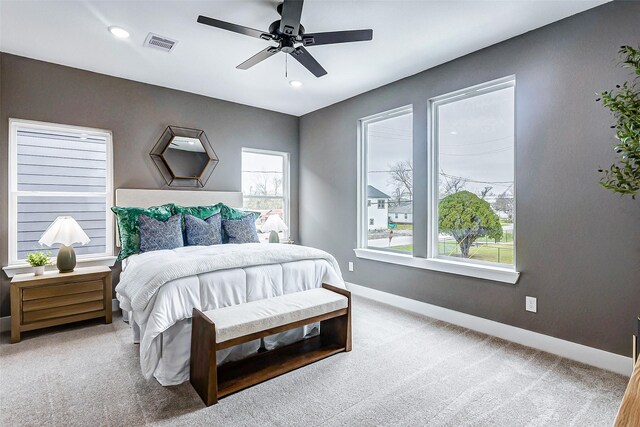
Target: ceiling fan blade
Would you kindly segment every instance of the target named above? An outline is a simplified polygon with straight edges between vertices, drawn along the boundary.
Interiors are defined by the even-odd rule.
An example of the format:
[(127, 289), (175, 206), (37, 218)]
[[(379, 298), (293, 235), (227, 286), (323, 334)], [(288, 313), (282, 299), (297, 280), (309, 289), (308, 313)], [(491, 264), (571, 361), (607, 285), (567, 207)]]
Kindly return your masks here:
[(303, 0), (284, 0), (282, 7), (281, 20), (279, 29), (282, 34), (297, 36), (299, 31), (301, 17), (303, 5)]
[(313, 57), (303, 46), (297, 47), (293, 52), (289, 53), (301, 64), (317, 77), (325, 76), (327, 72)]
[(250, 68), (277, 53), (281, 50), (277, 47), (268, 47), (250, 58), (239, 65), (235, 68), (245, 70)]
[(360, 30), (340, 31), (305, 34), (302, 37), (302, 41), (305, 46), (310, 46), (343, 43), (365, 41), (369, 41), (373, 39), (373, 30), (369, 29)]
[(222, 29), (241, 34), (253, 37), (267, 40), (271, 40), (273, 37), (271, 34), (265, 31), (262, 31), (215, 19), (200, 15), (197, 20), (197, 22), (203, 24)]

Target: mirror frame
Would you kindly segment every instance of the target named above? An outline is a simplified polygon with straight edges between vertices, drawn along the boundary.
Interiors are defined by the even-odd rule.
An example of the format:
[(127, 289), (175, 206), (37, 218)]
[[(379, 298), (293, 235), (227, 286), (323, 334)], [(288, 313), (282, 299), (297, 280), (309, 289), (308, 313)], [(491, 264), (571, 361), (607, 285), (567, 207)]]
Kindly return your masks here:
[[(167, 126), (167, 127), (149, 154), (168, 186), (179, 187), (204, 187), (219, 162), (219, 158), (213, 149), (204, 131), (202, 130), (173, 126)], [(174, 173), (165, 155), (175, 137), (185, 137), (198, 139), (201, 143), (209, 159), (202, 171), (197, 175), (188, 177), (178, 176)]]

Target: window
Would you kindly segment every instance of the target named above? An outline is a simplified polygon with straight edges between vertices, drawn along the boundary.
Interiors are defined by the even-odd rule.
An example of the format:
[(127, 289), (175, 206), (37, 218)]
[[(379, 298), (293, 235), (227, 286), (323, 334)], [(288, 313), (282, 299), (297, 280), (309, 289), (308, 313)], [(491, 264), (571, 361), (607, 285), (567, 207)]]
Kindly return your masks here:
[(43, 233), (58, 216), (73, 216), (91, 240), (87, 245), (74, 247), (79, 259), (113, 255), (113, 220), (108, 211), (112, 205), (112, 174), (111, 135), (109, 131), (10, 119), (9, 171), (9, 263), (15, 265), (23, 262), (29, 252), (37, 250), (50, 250), (55, 258), (58, 248), (42, 248), (38, 242)]
[[(261, 233), (261, 227), (269, 216), (278, 215), (289, 227), (289, 153), (243, 148), (242, 153), (242, 180), (243, 208), (262, 212), (257, 221), (257, 227), (261, 241), (268, 241), (269, 233)], [(281, 241), (289, 239), (289, 230), (278, 232)]]
[(432, 117), (431, 166), (431, 213), (430, 256), (436, 258), (443, 258), (480, 264), (494, 264), (514, 266), (515, 206), (515, 177), (514, 104), (515, 82), (512, 77), (439, 97), (430, 101)]
[[(412, 254), (413, 250), (413, 224), (404, 224), (400, 225), (391, 223), (389, 212), (399, 208), (411, 211), (413, 202), (413, 116), (411, 107), (404, 107), (360, 120), (359, 159), (359, 201), (358, 205), (359, 219), (359, 247), (393, 251)], [(371, 208), (370, 199), (377, 199), (377, 206)]]

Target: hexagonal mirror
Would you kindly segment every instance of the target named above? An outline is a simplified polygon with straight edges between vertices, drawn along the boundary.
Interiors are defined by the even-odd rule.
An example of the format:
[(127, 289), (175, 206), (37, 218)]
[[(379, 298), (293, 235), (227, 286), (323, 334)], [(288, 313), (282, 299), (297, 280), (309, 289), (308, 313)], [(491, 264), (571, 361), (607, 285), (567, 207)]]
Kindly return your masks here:
[(172, 126), (168, 126), (150, 153), (152, 159), (166, 182), (168, 186), (204, 187), (219, 161), (217, 156), (210, 144), (205, 132), (201, 130)]

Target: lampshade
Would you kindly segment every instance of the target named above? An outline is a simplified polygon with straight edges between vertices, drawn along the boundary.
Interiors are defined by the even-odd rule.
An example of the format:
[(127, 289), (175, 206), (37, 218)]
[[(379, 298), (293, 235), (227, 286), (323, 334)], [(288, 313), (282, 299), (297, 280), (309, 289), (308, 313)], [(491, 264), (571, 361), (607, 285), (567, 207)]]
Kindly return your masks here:
[(262, 226), (261, 228), (262, 232), (270, 232), (272, 231), (279, 232), (288, 230), (288, 227), (279, 215), (270, 215)]
[(90, 239), (77, 222), (71, 216), (60, 216), (53, 222), (40, 238), (39, 243), (50, 247), (54, 244), (59, 243), (66, 246), (70, 246), (75, 243), (79, 243), (83, 245), (88, 243)]

